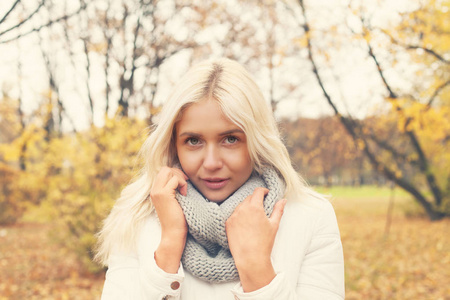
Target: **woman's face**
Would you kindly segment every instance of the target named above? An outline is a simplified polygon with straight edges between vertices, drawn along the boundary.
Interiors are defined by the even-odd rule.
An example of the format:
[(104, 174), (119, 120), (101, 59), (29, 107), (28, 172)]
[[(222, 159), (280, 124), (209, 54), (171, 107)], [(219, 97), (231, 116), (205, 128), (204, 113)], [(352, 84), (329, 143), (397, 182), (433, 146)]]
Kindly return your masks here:
[(176, 125), (176, 144), (177, 154), (182, 167), (191, 182), (208, 200), (219, 203), (223, 201), (245, 183), (252, 173), (252, 165), (247, 146), (247, 139), (243, 131), (223, 114), (218, 103), (213, 100), (206, 100), (191, 105), (183, 112), (181, 120)]

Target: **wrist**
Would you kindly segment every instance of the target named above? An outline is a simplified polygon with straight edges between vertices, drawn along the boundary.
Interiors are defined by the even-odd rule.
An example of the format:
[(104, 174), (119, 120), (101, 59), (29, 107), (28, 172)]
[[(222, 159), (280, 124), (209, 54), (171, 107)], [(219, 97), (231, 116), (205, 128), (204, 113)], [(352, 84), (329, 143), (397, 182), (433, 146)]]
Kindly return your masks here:
[(166, 240), (170, 241), (179, 240), (185, 240), (188, 232), (187, 226), (186, 228), (171, 228), (161, 227), (161, 240), (165, 239)]
[(162, 236), (167, 236), (175, 238), (185, 237), (187, 235), (188, 231), (188, 227), (186, 222), (184, 219), (184, 222), (166, 222), (168, 221), (164, 222), (161, 221), (161, 232)]
[(276, 274), (270, 259), (262, 261), (256, 262), (251, 262), (249, 261), (241, 263), (236, 263), (240, 279), (244, 292), (248, 293), (254, 291), (263, 287), (267, 285), (275, 278)]
[(158, 248), (171, 255), (175, 257), (181, 257), (182, 253), (183, 253), (186, 242), (187, 237), (187, 233), (179, 232), (171, 232), (163, 231), (161, 235), (161, 239)]
[(176, 274), (179, 268), (181, 259), (184, 249), (186, 241), (186, 235), (172, 235), (166, 234), (161, 236), (161, 240), (159, 245), (155, 252), (155, 260), (158, 267), (168, 273)]

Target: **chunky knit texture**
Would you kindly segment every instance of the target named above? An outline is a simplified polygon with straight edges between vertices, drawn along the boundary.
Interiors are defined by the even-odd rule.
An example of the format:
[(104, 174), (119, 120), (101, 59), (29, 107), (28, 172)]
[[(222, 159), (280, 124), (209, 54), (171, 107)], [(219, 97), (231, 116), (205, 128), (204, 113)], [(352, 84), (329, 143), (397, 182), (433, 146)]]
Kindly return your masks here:
[(217, 203), (209, 201), (188, 181), (187, 197), (177, 193), (177, 199), (183, 210), (189, 229), (189, 233), (187, 239), (185, 249), (182, 258), (182, 263), (185, 269), (195, 276), (203, 280), (216, 283), (233, 281), (239, 278), (237, 270), (232, 256), (229, 249), (225, 228), (225, 222), (232, 214), (237, 206), (248, 196), (252, 194), (257, 187), (265, 187), (269, 189), (269, 193), (265, 196), (264, 203), (264, 208), (267, 216), (269, 217), (273, 210), (275, 203), (283, 197), (284, 191), (284, 184), (276, 172), (272, 169), (266, 168), (261, 175), (254, 174), (237, 190), (232, 195), (219, 205)]

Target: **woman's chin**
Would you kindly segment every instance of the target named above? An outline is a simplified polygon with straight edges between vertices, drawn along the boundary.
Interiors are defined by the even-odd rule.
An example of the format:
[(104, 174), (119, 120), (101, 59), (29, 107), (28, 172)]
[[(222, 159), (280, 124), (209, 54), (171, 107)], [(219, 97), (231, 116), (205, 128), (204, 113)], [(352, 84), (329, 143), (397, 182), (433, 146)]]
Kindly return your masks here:
[(207, 190), (201, 191), (200, 189), (200, 191), (202, 194), (208, 201), (218, 203), (216, 204), (220, 204), (224, 202), (232, 193), (233, 192), (225, 191), (213, 191)]

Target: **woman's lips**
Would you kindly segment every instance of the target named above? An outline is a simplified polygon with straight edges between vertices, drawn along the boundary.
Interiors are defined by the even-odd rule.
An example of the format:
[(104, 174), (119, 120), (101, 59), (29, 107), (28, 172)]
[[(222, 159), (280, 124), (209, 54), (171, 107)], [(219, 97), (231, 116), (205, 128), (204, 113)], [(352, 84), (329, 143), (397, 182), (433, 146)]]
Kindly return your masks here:
[(223, 178), (204, 178), (202, 180), (207, 188), (215, 190), (223, 188), (227, 183), (228, 183), (229, 179)]

